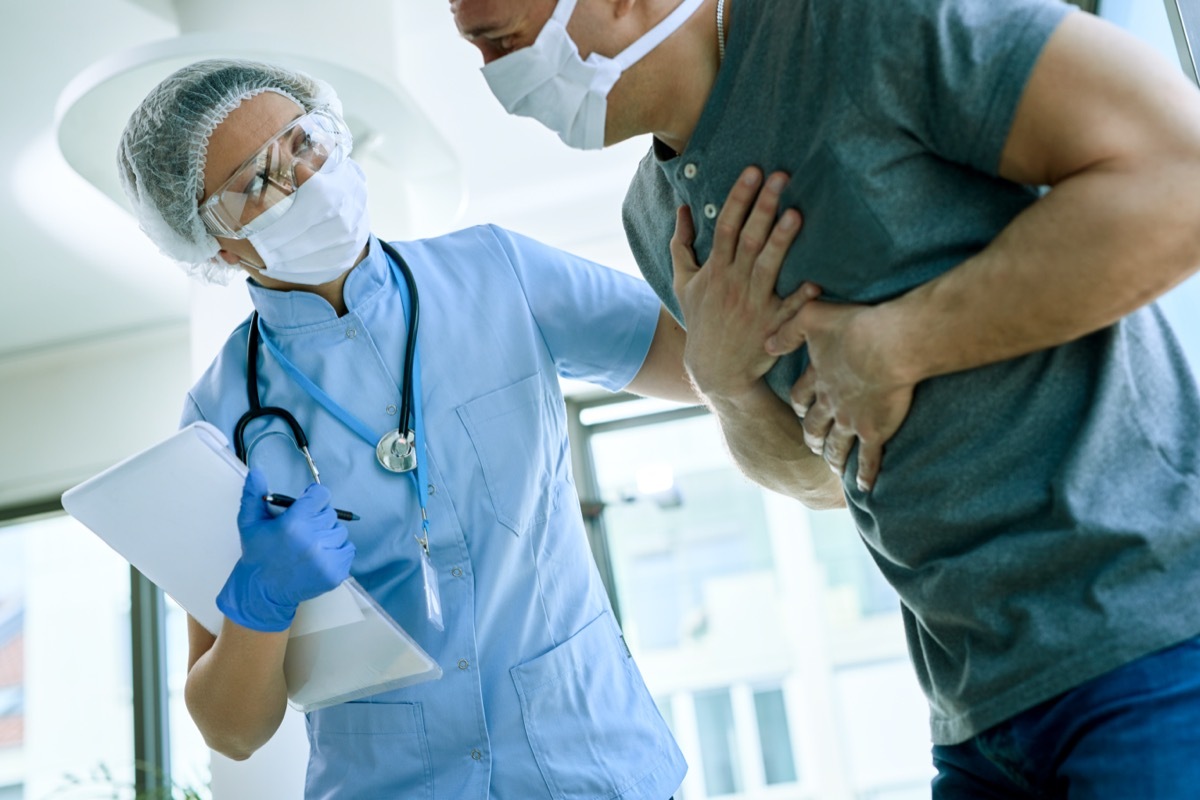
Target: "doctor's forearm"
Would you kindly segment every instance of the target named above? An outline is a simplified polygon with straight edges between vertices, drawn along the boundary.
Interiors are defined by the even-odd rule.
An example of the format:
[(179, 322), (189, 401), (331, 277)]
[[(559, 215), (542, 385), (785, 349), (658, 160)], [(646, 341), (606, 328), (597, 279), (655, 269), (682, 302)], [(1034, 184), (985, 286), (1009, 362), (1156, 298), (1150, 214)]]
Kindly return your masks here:
[(913, 384), (930, 377), (979, 366), (1062, 344), (1103, 328), (1151, 301), (1188, 277), (1200, 263), (1200, 163), (1165, 160), (1133, 169), (1097, 168), (1066, 180), (1019, 216), (988, 248), (959, 267), (895, 300), (872, 309), (862, 320), (874, 333), (900, 381)]
[(761, 381), (752, 392), (735, 400), (709, 397), (707, 401), (710, 408), (717, 416), (728, 448), (738, 467), (753, 481), (773, 491), (793, 498), (814, 509), (845, 507), (845, 499), (840, 480), (829, 468), (821, 457), (814, 455), (804, 442), (802, 429), (791, 409)]
[(212, 647), (195, 662), (189, 671), (185, 691), (187, 707), (208, 745), (213, 749), (235, 760), (245, 759), (267, 742), (279, 727), (286, 709), (287, 693), (283, 672), (288, 633), (263, 633), (249, 630), (227, 620), (221, 633)]

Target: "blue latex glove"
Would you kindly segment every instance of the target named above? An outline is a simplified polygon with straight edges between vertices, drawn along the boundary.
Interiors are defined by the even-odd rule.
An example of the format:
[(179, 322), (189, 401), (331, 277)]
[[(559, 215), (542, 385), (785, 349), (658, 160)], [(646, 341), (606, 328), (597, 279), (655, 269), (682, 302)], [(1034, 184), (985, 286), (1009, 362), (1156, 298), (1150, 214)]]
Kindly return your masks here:
[(260, 471), (252, 469), (246, 479), (237, 521), (242, 545), (242, 555), (217, 598), (218, 608), (231, 620), (247, 628), (267, 632), (284, 631), (290, 626), (299, 604), (333, 589), (348, 577), (355, 552), (346, 528), (337, 518), (328, 489), (314, 483), (287, 509), (277, 516), (265, 500), (267, 481)]

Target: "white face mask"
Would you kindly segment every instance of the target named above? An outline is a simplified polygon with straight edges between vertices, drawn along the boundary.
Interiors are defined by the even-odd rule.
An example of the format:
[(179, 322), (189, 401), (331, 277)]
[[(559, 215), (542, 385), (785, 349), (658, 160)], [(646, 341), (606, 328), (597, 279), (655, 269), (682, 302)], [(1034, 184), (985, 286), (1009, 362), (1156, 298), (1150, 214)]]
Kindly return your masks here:
[(303, 285), (318, 285), (334, 280), (353, 267), (369, 237), (370, 231), (365, 175), (357, 163), (347, 157), (334, 170), (314, 173), (296, 190), (291, 207), (278, 219), (262, 230), (247, 237), (266, 267), (258, 271), (276, 280)]
[(593, 52), (585, 62), (565, 29), (578, 0), (560, 0), (533, 45), (510, 53), (484, 66), (482, 72), (493, 93), (510, 114), (534, 118), (558, 134), (567, 145), (579, 149), (599, 149), (603, 147), (608, 94), (623, 73), (677, 30), (699, 9), (705, 0), (685, 0), (665, 19), (612, 59)]

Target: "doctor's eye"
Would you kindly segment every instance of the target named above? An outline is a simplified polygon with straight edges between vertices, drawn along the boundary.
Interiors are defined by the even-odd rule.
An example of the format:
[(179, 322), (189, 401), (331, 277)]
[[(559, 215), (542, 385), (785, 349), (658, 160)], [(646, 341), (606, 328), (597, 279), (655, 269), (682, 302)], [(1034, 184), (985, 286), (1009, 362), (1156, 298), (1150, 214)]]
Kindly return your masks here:
[(289, 149), (292, 156), (302, 156), (306, 154), (312, 149), (313, 139), (311, 133), (303, 127), (297, 127), (295, 131), (290, 135), (288, 142)]

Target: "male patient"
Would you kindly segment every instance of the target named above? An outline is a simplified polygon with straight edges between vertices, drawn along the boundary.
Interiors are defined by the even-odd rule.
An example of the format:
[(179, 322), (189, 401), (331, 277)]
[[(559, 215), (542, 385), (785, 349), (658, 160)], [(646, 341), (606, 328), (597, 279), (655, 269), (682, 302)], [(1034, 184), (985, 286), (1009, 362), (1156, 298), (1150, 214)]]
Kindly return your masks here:
[[(689, 333), (684, 362), (719, 419), (733, 456), (753, 479), (810, 503), (825, 497), (826, 480), (797, 454), (818, 452), (834, 471), (869, 552), (902, 599), (912, 659), (931, 708), (936, 797), (1191, 798), (1200, 782), (1200, 471), (1200, 397), (1171, 330), (1153, 301), (1200, 265), (1200, 94), (1161, 56), (1108, 23), (1052, 0), (450, 0), (457, 26), (484, 56), (484, 77), (508, 111), (540, 119), (572, 147), (596, 148), (650, 132), (654, 139), (625, 199), (625, 225), (641, 270)], [(780, 301), (750, 270), (729, 267), (762, 237), (719, 204), (789, 178), (781, 204), (803, 213), (803, 228), (774, 288), (781, 295), (823, 292), (781, 327), (774, 323)], [(741, 230), (738, 247), (718, 246)]]

